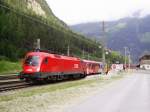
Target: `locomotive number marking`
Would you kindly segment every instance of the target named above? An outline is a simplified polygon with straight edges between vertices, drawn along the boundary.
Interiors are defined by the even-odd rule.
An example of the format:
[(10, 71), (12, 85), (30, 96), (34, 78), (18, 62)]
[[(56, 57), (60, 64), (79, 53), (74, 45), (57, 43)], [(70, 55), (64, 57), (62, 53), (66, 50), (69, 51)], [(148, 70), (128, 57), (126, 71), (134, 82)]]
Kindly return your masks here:
[(74, 68), (79, 68), (79, 65), (78, 64), (74, 64)]

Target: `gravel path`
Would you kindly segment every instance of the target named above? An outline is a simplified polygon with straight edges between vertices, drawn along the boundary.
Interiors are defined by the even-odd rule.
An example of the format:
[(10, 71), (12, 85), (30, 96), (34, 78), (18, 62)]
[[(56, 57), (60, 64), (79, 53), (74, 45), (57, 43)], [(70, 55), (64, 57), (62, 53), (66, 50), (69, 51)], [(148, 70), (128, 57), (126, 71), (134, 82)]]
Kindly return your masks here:
[(120, 81), (115, 84), (117, 85), (113, 85), (108, 88), (106, 88), (102, 91), (100, 91), (96, 94), (77, 104), (73, 106), (68, 109), (66, 109), (66, 112), (150, 112), (150, 72), (143, 72), (139, 71), (141, 72), (136, 72), (132, 75), (131, 75)]

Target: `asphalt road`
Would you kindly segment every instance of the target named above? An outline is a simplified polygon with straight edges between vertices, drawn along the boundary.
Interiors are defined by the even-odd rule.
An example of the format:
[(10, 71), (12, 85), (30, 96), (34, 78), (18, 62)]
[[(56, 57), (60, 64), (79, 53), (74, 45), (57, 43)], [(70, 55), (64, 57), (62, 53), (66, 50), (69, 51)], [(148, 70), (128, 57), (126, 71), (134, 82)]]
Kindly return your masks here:
[(119, 81), (115, 84), (111, 86), (106, 88), (102, 91), (99, 92), (93, 96), (83, 101), (67, 110), (67, 112), (150, 112), (150, 72), (135, 72), (131, 75), (125, 76), (127, 77), (120, 81)]

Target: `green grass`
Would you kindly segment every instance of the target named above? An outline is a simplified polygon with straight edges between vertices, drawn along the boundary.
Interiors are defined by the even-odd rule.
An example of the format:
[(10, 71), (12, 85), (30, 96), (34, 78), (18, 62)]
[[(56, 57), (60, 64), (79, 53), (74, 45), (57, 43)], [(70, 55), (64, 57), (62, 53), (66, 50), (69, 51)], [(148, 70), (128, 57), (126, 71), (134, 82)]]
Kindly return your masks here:
[(68, 88), (75, 87), (86, 86), (90, 86), (90, 87), (94, 85), (92, 84), (98, 84), (102, 86), (106, 84), (108, 84), (115, 80), (117, 80), (121, 78), (123, 76), (117, 76), (119, 77), (115, 76), (114, 78), (106, 79), (108, 80), (101, 78), (100, 77), (102, 76), (99, 76), (99, 80), (98, 78), (89, 80), (79, 80), (67, 82), (55, 84), (46, 85), (45, 87), (45, 85), (40, 87), (27, 90), (17, 91), (16, 92), (12, 94), (8, 94), (3, 96), (0, 96), (0, 102), (4, 101), (8, 101), (13, 100), (20, 97), (29, 97), (31, 96), (40, 94), (53, 92), (59, 90), (64, 90)]
[(16, 72), (14, 73), (19, 72), (21, 71), (21, 64), (18, 62), (17, 62), (3, 61), (5, 60), (1, 61), (0, 62), (0, 75), (6, 75), (10, 73), (13, 73)]

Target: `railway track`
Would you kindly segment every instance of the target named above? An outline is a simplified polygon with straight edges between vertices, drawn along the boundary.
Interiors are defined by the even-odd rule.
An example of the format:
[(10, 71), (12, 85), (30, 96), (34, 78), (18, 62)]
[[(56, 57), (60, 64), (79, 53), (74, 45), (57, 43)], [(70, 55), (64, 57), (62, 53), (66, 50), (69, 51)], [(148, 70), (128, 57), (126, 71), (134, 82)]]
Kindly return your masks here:
[(19, 77), (16, 75), (18, 73), (14, 73), (10, 75), (0, 75), (0, 81), (3, 80), (16, 79)]
[(19, 89), (24, 88), (30, 87), (32, 85), (29, 83), (27, 83), (23, 81), (21, 81), (18, 79), (16, 74), (11, 74), (13, 75), (6, 75), (0, 76), (0, 92), (7, 92), (7, 91)]
[(0, 92), (6, 92), (12, 90), (20, 89), (30, 87), (32, 86), (28, 83), (22, 82), (18, 83), (10, 84), (0, 86)]
[[(31, 82), (32, 83), (28, 83), (24, 81), (19, 80), (17, 77), (17, 75), (10, 75), (8, 76), (0, 76), (0, 93), (3, 92), (7, 92), (13, 90), (26, 88), (36, 86), (40, 86), (50, 84), (62, 83), (67, 81), (71, 81), (80, 80), (78, 79), (70, 79), (62, 80), (58, 81), (60, 80), (56, 81), (49, 81), (44, 83), (38, 84), (39, 83), (35, 84)], [(89, 79), (90, 78), (86, 79), (89, 80)]]

